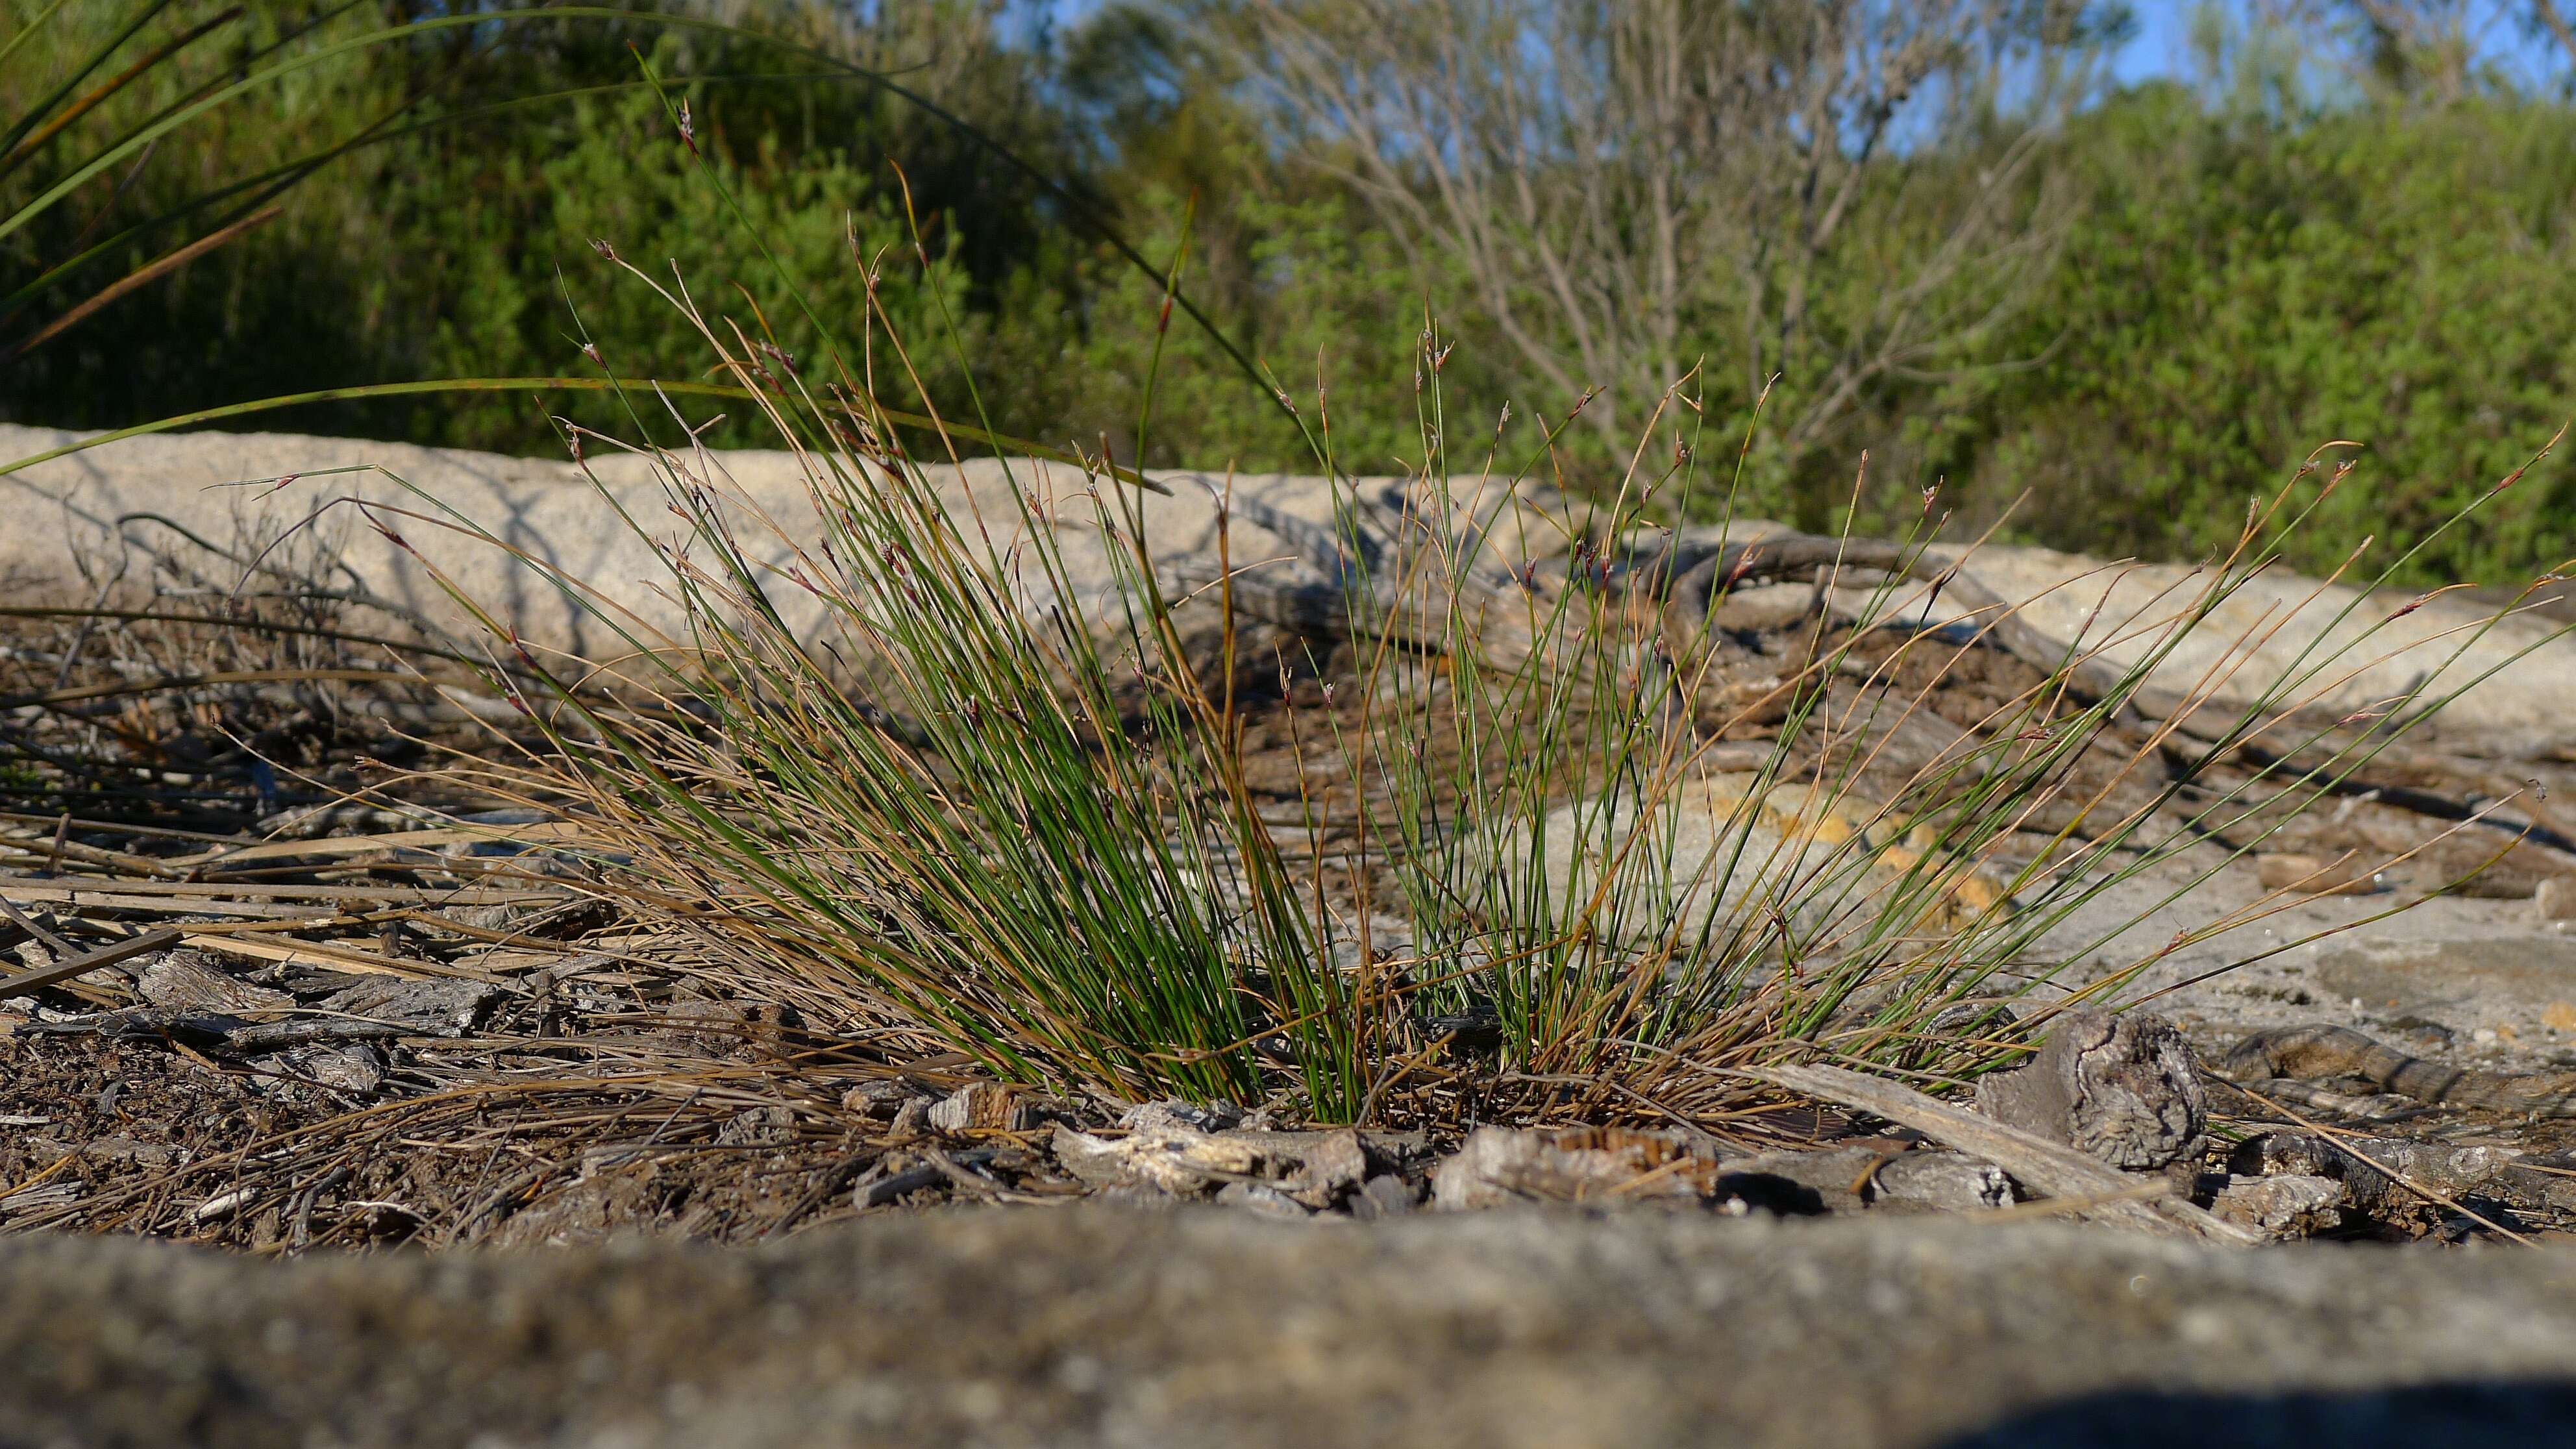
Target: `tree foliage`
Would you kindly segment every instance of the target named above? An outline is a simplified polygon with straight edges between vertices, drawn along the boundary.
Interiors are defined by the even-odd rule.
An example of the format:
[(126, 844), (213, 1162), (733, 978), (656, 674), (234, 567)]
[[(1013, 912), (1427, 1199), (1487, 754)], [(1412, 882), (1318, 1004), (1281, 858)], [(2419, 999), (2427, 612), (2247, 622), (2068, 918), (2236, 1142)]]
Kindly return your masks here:
[[(956, 315), (998, 427), (1127, 456), (1154, 355), (1163, 290), (1101, 231), (1103, 221), (1182, 287), (1277, 384), (1249, 380), (1223, 345), (1177, 319), (1166, 337), (1147, 463), (1312, 468), (1299, 420), (1326, 428), (1338, 466), (1378, 472), (1419, 451), (1417, 343), (1432, 317), (1460, 344), (1444, 366), (1445, 429), (1520, 456), (1600, 386), (1546, 469), (1577, 487), (1614, 481), (1668, 384), (1653, 445), (1732, 449), (1749, 428), (1751, 504), (1812, 526), (1910, 517), (1931, 484), (1971, 523), (2066, 547), (2188, 556), (2235, 532), (2245, 503), (2329, 437), (2366, 443), (2368, 461), (2297, 562), (2319, 568), (2366, 535), (2399, 545), (2517, 465), (2576, 408), (2576, 105), (2564, 63), (2492, 66), (2448, 0), (2288, 0), (2203, 13), (2194, 73), (2122, 92), (2101, 85), (2098, 58), (2124, 35), (2122, 6), (2034, 0), (1606, 5), (1602, 0), (1121, 0), (1070, 24), (1039, 0), (670, 0), (620, 18), (460, 25), (299, 73), (114, 171), (0, 245), (0, 293), (130, 223), (365, 135), (287, 199), (281, 217), (122, 296), (0, 372), (0, 419), (100, 427), (269, 395), (382, 380), (581, 371), (589, 338), (626, 374), (686, 365), (668, 306), (599, 260), (594, 239), (801, 356), (807, 304), (846, 335), (875, 294), (899, 329), (934, 330), (935, 301)], [(246, 46), (319, 46), (362, 26), (463, 11), (444, 0), (251, 0), (235, 34), (187, 50), (0, 174), (0, 207), (20, 202), (142, 116), (243, 65)], [(2420, 561), (2425, 578), (2507, 579), (2576, 554), (2576, 474), (2557, 462)], [(512, 450), (552, 447), (546, 417), (595, 402), (490, 396), (318, 408), (263, 424)], [(0, 70), (0, 115), (20, 115), (130, 11), (75, 3)], [(639, 66), (665, 77), (802, 296), (719, 210)], [(2488, 6), (2544, 57), (2564, 6)], [(131, 46), (148, 47), (220, 12), (175, 0)], [(108, 276), (149, 264), (167, 243), (142, 234), (97, 261)], [(822, 63), (869, 67), (946, 114)], [(13, 35), (47, 0), (0, 0)], [(60, 311), (96, 291), (95, 280), (36, 299)], [(962, 402), (954, 368), (926, 382)]]

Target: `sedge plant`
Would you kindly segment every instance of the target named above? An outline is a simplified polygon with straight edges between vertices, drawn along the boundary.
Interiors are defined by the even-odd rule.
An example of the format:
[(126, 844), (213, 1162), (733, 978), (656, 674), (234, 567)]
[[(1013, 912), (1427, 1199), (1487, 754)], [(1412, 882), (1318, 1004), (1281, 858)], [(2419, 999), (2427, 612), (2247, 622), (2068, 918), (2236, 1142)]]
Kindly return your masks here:
[[(685, 389), (605, 375), (628, 418), (624, 437), (565, 429), (609, 526), (649, 541), (663, 565), (652, 602), (621, 600), (530, 553), (520, 559), (629, 646), (614, 662), (544, 657), (493, 603), (450, 589), (491, 641), (493, 678), (547, 737), (507, 774), (513, 788), (582, 824), (602, 880), (708, 945), (730, 989), (795, 1004), (820, 1029), (894, 1051), (954, 1051), (1009, 1079), (1115, 1098), (1231, 1098), (1330, 1122), (1381, 1116), (1412, 1095), (1514, 1112), (1602, 1110), (1715, 1118), (1755, 1092), (1742, 1068), (1820, 1058), (1953, 1083), (2021, 1050), (2007, 1013), (2090, 949), (2064, 938), (2088, 905), (2262, 809), (2267, 830), (2347, 778), (2446, 696), (2407, 700), (2369, 721), (2315, 721), (2310, 707), (2354, 668), (2351, 642), (2311, 650), (2224, 711), (2225, 666), (2168, 700), (2157, 680), (2345, 475), (2293, 477), (2193, 587), (2051, 646), (1975, 585), (1930, 504), (1902, 538), (1764, 546), (1734, 526), (1736, 480), (1703, 477), (1702, 399), (1677, 381), (1613, 489), (1574, 503), (1536, 487), (1564, 421), (1462, 447), (1441, 378), (1450, 343), (1423, 327), (1420, 456), (1406, 478), (1363, 484), (1342, 470), (1323, 398), (1301, 411), (1337, 524), (1304, 542), (1322, 587), (1276, 588), (1234, 543), (1221, 495), (1215, 577), (1185, 580), (1147, 545), (1168, 487), (1108, 459), (962, 458), (994, 433), (976, 394), (952, 421), (881, 304), (824, 354), (791, 358), (756, 305), (733, 317), (602, 247), (632, 285), (653, 288), (702, 339), (716, 382)], [(1237, 625), (1264, 612), (1351, 640), (1346, 699), (1288, 715), (1291, 734), (1326, 744), (1342, 789), (1307, 800), (1304, 852), (1288, 849), (1246, 775)], [(1707, 558), (1706, 606), (1799, 557), (1816, 582), (1793, 655), (1749, 693), (1718, 677), (1708, 618), (1671, 607), (1689, 549)], [(801, 497), (783, 514), (696, 442), (709, 392), (747, 408), (789, 454)], [(2025, 678), (1921, 759), (1905, 743), (1949, 669), (1978, 649), (2012, 653)], [(2227, 787), (2145, 765), (2179, 750), (2212, 759), (2269, 733), (2284, 764)], [(425, 498), (370, 514), (387, 534), (438, 526), (508, 549), (502, 536)], [(1648, 557), (1635, 543), (1665, 520), (1717, 512), (1725, 522)], [(1218, 611), (1217, 668), (1180, 625), (1189, 608)], [(1325, 880), (1325, 832), (1347, 832), (1359, 865)], [(621, 492), (598, 460), (627, 453), (651, 481)], [(2077, 996), (2117, 991), (2164, 952), (2084, 984)], [(882, 258), (852, 256), (880, 298)]]

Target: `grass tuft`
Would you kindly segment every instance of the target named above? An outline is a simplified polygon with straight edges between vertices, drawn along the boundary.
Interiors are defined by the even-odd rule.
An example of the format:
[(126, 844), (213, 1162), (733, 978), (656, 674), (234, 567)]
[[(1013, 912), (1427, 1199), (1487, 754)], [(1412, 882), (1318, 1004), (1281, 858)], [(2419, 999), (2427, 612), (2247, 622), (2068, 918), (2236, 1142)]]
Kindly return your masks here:
[[(635, 438), (567, 435), (577, 459), (623, 448), (648, 461), (678, 536), (620, 506), (621, 524), (656, 542), (681, 628), (658, 634), (559, 571), (555, 587), (625, 634), (633, 656), (609, 677), (540, 658), (468, 596), (552, 747), (515, 765), (510, 787), (581, 822), (606, 880), (708, 944), (733, 991), (794, 1004), (818, 1027), (903, 1052), (956, 1051), (1006, 1077), (1068, 1093), (1261, 1103), (1315, 1120), (1555, 1112), (1723, 1121), (1758, 1095), (1743, 1068), (1825, 1060), (1951, 1084), (2010, 1060), (2054, 1009), (2117, 992), (2172, 951), (2249, 918), (2236, 915), (2063, 990), (2051, 989), (2138, 918), (2098, 927), (2103, 899), (2214, 837), (2234, 846), (2175, 893), (2193, 890), (2321, 799), (2442, 701), (2413, 699), (2356, 728), (2310, 707), (2352, 669), (2351, 651), (2300, 660), (2249, 704), (2218, 710), (2224, 667), (2182, 699), (2149, 697), (2160, 675), (2345, 476), (2293, 476), (2196, 587), (2062, 647), (1980, 592), (1932, 512), (1896, 541), (1751, 535), (1749, 523), (1634, 548), (1697, 503), (1700, 439), (1647, 449), (1615, 494), (1575, 505), (1534, 485), (1554, 441), (1457, 462), (1438, 374), (1449, 344), (1425, 328), (1421, 467), (1390, 487), (1335, 472), (1321, 390), (1308, 423), (1339, 522), (1305, 543), (1321, 588), (1232, 553), (1232, 495), (1216, 500), (1228, 557), (1204, 580), (1159, 571), (1146, 546), (1152, 482), (1117, 469), (999, 459), (984, 490), (956, 490), (957, 438), (915, 390), (901, 411), (879, 400), (883, 379), (918, 376), (882, 311), (852, 351), (797, 369), (760, 334), (629, 267), (690, 320), (725, 378), (796, 456), (807, 508), (775, 518), (732, 481), (670, 397), (624, 383)], [(1714, 614), (1740, 591), (1785, 576), (1813, 588), (1787, 654), (1748, 687)], [(1935, 711), (1958, 671), (2004, 658), (2014, 670), (1965, 721)], [(1354, 641), (1340, 656), (1245, 657), (1262, 625)], [(1254, 788), (1255, 732), (1306, 765), (1289, 786)], [(2212, 782), (2204, 766), (2268, 739), (2275, 765)], [(428, 501), (412, 516), (508, 545)], [(1239, 687), (1264, 669), (1281, 681), (1275, 701)], [(1677, 385), (1666, 411), (1698, 417), (1699, 401)]]

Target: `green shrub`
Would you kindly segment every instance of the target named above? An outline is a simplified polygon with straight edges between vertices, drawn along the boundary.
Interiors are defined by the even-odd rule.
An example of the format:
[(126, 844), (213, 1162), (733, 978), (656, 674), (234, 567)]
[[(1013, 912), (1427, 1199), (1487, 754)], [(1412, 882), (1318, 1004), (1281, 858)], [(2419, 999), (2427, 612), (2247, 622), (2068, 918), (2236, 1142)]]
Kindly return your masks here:
[[(2247, 506), (2319, 438), (2346, 438), (2367, 445), (2360, 482), (2330, 500), (2289, 559), (2308, 570), (2326, 569), (2365, 534), (2398, 549), (2416, 542), (2530, 454), (2576, 405), (2576, 108), (2489, 101), (2431, 113), (2358, 110), (2298, 124), (2210, 115), (2182, 91), (2154, 88), (2106, 109), (2069, 142), (2089, 178), (2090, 200), (2065, 262), (2014, 348), (2046, 359), (1977, 408), (1971, 432), (1938, 454), (1987, 510), (2027, 488), (2020, 528), (2058, 546), (2169, 557), (2199, 555), (2232, 539)], [(2538, 471), (2469, 529), (2455, 530), (2420, 555), (2408, 580), (2510, 580), (2576, 552), (2576, 470)]]

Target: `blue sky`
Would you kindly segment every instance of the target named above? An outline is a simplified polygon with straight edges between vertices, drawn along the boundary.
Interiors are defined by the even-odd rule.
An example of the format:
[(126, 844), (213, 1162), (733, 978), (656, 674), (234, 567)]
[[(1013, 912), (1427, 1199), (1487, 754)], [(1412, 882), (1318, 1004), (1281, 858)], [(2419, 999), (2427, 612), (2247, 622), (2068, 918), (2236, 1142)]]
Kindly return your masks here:
[(2132, 84), (2155, 77), (2177, 74), (2183, 67), (2187, 51), (2189, 14), (2196, 6), (2189, 0), (2148, 0), (2135, 6), (2140, 31), (2115, 59), (2114, 70), (2122, 82)]
[[(2139, 31), (2114, 60), (2115, 75), (2125, 83), (2186, 74), (2190, 68), (2189, 38), (2191, 18), (2204, 0), (2131, 0)], [(2564, 61), (2499, 18), (2517, 7), (2520, 0), (2471, 0), (2472, 9), (2485, 37), (2489, 56), (2518, 71), (2548, 73), (2563, 69)], [(1053, 10), (1061, 22), (1071, 23), (1099, 8), (1103, 0), (1053, 0)], [(2214, 0), (2225, 11), (2233, 15), (2239, 24), (2255, 9), (2254, 0)]]
[[(2187, 74), (2190, 68), (2189, 40), (2192, 15), (2202, 7), (2202, 0), (2132, 0), (2139, 32), (2114, 60), (2115, 75), (2125, 83)], [(2514, 22), (2521, 8), (2519, 0), (2470, 0), (2470, 24), (2485, 58), (2525, 77), (2563, 72), (2565, 61), (2550, 45), (2528, 34)], [(2255, 7), (2251, 0), (2216, 0), (2241, 25)]]

